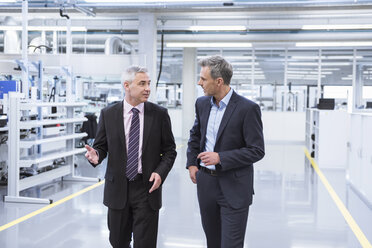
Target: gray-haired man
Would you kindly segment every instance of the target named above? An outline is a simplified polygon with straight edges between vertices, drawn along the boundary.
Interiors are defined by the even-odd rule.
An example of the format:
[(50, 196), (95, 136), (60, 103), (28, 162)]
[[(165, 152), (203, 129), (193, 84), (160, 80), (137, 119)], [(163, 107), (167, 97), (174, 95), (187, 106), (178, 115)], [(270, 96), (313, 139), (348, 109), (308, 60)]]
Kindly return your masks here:
[(172, 132), (170, 119), (166, 109), (155, 104), (147, 102), (150, 92), (150, 80), (146, 69), (136, 66), (130, 66), (123, 75), (123, 83), (125, 91), (125, 100), (109, 106), (101, 110), (97, 133), (93, 147), (86, 146), (87, 151), (85, 156), (93, 166), (97, 166), (108, 155), (107, 167), (105, 177), (104, 203), (108, 208), (108, 227), (110, 231), (110, 243), (115, 248), (129, 247), (133, 233), (135, 248), (143, 248), (156, 247), (158, 224), (158, 213), (161, 206), (161, 186), (172, 167), (176, 156), (176, 148)]

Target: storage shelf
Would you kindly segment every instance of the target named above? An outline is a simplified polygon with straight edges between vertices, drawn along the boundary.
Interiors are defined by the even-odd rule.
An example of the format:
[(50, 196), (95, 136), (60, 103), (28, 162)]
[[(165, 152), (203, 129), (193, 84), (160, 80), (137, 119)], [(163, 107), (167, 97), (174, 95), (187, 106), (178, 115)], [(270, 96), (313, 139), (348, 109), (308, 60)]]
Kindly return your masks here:
[(34, 101), (36, 102), (21, 102), (20, 110), (28, 110), (35, 107), (54, 107), (52, 106), (61, 107), (76, 107), (85, 106), (88, 104), (85, 102), (38, 102)]
[(20, 128), (23, 129), (29, 129), (45, 125), (52, 125), (66, 123), (74, 123), (87, 121), (87, 118), (83, 117), (79, 118), (65, 118), (61, 119), (45, 120), (28, 121), (24, 121), (20, 123)]
[(87, 136), (87, 133), (76, 133), (72, 134), (66, 135), (53, 136), (55, 137), (42, 138), (23, 140), (20, 141), (20, 148), (30, 148), (34, 145), (38, 145), (52, 142), (59, 141), (67, 140), (71, 139), (80, 138)]
[(21, 158), (19, 162), (19, 166), (22, 167), (29, 167), (33, 164), (36, 164), (59, 158), (73, 155), (81, 153), (86, 152), (86, 148), (76, 148), (78, 149), (68, 150), (62, 150), (44, 153), (45, 154), (39, 154), (35, 156), (28, 157), (24, 159)]
[(8, 131), (9, 129), (7, 126), (6, 127), (2, 127), (0, 128), (0, 132), (3, 131)]
[(63, 166), (53, 169), (49, 171), (45, 172), (32, 176), (24, 178), (19, 181), (19, 190), (23, 190), (31, 187), (37, 185), (45, 183), (59, 177), (65, 176), (71, 173), (71, 165), (63, 165)]

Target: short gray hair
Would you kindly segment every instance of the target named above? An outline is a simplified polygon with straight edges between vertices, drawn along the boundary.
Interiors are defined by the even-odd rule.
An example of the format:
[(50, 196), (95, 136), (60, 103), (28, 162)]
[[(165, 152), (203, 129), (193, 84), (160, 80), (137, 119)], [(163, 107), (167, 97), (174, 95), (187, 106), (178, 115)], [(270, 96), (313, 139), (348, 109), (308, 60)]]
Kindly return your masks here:
[(128, 67), (122, 75), (122, 81), (123, 83), (127, 81), (127, 82), (131, 83), (134, 79), (137, 73), (147, 73), (148, 71), (145, 67), (141, 67), (137, 65), (133, 65), (129, 67)]
[(224, 84), (229, 85), (233, 74), (233, 70), (232, 65), (228, 62), (222, 57), (217, 55), (213, 56), (211, 56), (203, 59), (198, 62), (201, 67), (209, 67), (212, 79), (217, 79), (218, 77), (222, 77), (224, 81)]

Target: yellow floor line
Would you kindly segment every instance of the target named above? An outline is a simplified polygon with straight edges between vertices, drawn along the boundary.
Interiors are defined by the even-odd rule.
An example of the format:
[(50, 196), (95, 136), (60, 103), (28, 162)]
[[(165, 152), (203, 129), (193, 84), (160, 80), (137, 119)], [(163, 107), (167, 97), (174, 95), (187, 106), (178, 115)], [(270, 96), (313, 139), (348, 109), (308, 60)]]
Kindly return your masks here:
[(318, 176), (326, 188), (331, 197), (340, 211), (356, 237), (360, 243), (363, 248), (372, 248), (371, 244), (366, 237), (345, 206), (337, 194), (324, 175), (319, 168), (317, 164), (313, 158), (310, 155), (307, 149), (305, 147), (304, 150), (306, 156), (309, 160), (312, 166), (316, 172)]
[(79, 191), (64, 198), (53, 203), (42, 208), (24, 216), (17, 219), (11, 222), (0, 227), (0, 232), (15, 225), (28, 219), (34, 216), (44, 212), (65, 202), (74, 198), (99, 186), (103, 184), (104, 182), (104, 180), (101, 181), (95, 184), (85, 188)]

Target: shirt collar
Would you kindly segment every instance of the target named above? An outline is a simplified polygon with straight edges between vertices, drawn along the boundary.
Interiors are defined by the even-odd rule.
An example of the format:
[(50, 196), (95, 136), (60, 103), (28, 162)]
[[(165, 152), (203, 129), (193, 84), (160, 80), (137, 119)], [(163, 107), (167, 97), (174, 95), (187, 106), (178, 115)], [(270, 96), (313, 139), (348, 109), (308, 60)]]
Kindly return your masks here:
[(132, 108), (135, 108), (139, 110), (139, 113), (143, 113), (144, 107), (144, 103), (141, 103), (136, 106), (133, 106), (130, 104), (124, 99), (123, 102), (124, 114), (129, 114), (131, 112)]
[[(233, 90), (231, 87), (227, 95), (220, 101), (220, 107), (222, 107), (227, 106), (231, 98), (233, 91)], [(217, 106), (214, 101), (214, 99), (215, 98), (211, 97), (211, 105), (215, 105)]]

